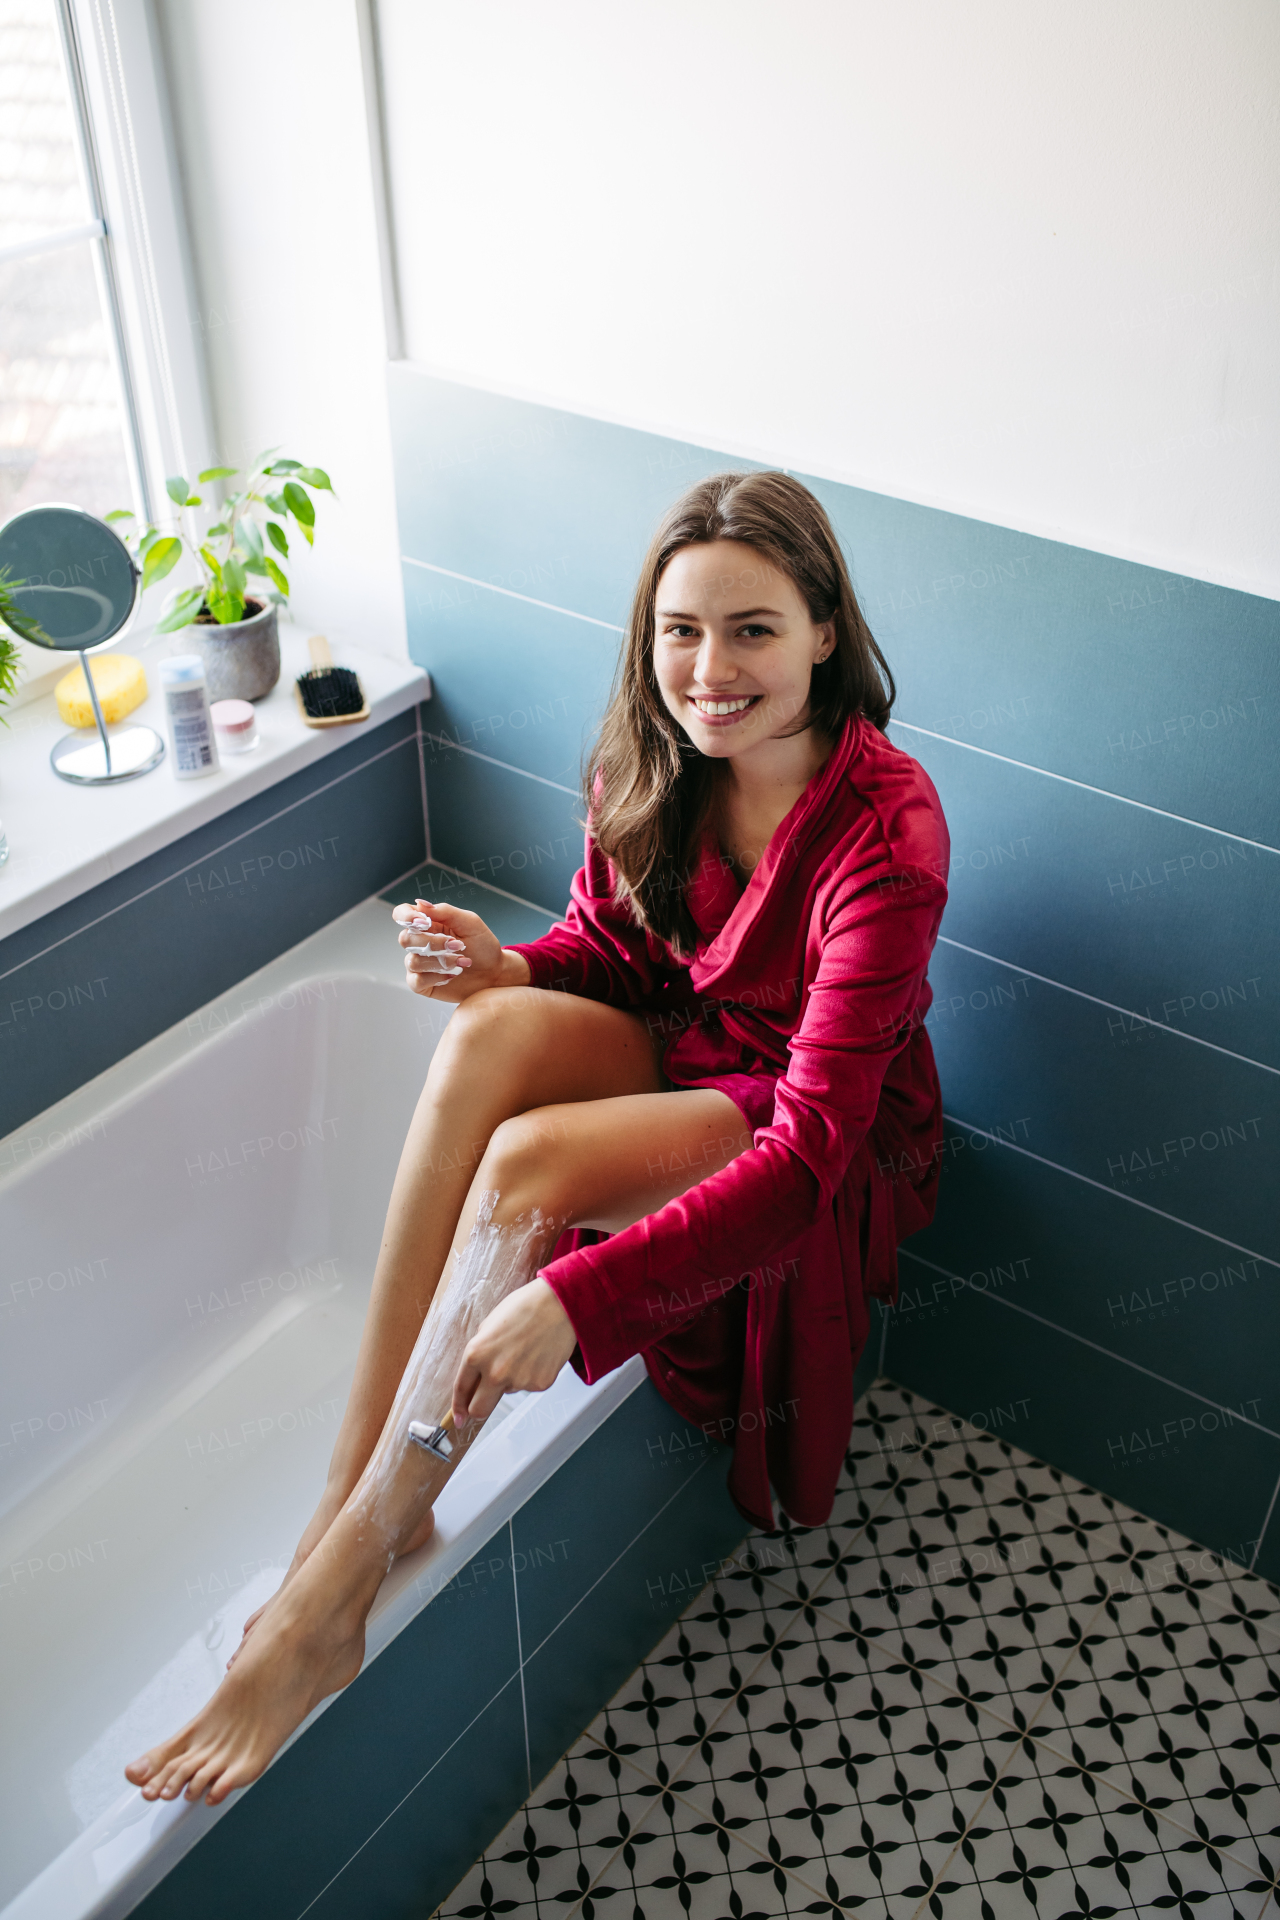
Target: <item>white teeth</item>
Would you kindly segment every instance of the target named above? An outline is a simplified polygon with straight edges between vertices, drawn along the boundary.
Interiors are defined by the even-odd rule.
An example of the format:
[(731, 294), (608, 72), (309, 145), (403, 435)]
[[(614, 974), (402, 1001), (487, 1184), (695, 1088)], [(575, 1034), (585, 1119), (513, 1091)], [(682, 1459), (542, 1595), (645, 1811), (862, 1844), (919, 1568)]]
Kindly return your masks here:
[(692, 702), (699, 711), (710, 716), (725, 715), (742, 710), (752, 704), (754, 696), (728, 701), (713, 701), (694, 698)]

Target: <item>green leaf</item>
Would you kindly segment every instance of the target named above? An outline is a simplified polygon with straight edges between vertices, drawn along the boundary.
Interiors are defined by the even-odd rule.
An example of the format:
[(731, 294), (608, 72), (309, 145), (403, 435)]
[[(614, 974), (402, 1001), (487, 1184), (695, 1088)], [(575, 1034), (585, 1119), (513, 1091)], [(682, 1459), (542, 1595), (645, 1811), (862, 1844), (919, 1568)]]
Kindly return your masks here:
[(263, 548), (261, 528), (254, 519), (247, 517), (240, 520), (237, 525), (237, 551), (243, 550), (250, 554), (261, 555)]
[(233, 554), (225, 559), (222, 566), (221, 584), (227, 595), (243, 596), (246, 584), (245, 568)]
[(264, 470), (272, 476), (300, 472), (302, 463), (290, 459), (279, 459)]
[(109, 523), (121, 520), (130, 520), (136, 517), (131, 510), (111, 510), (103, 516), (104, 520)]
[(333, 491), (331, 482), (326, 472), (322, 468), (303, 466), (297, 470), (297, 476), (300, 480), (313, 487), (323, 490)]
[(223, 521), (206, 528), (206, 540), (226, 535), (230, 530), (229, 525)]
[(168, 574), (176, 564), (182, 553), (182, 542), (173, 535), (157, 540), (150, 546), (144, 562), (142, 584), (143, 591)]
[(221, 564), (210, 547), (206, 544), (201, 546), (199, 550), (201, 557), (217, 582), (221, 581), (222, 569)]
[(149, 525), (139, 540), (138, 553), (140, 557), (144, 557), (159, 537), (158, 529)]
[[(24, 586), (23, 580), (10, 578), (8, 568), (0, 568), (0, 621), (20, 637), (32, 643), (52, 647), (54, 643), (33, 616), (27, 615), (17, 605), (13, 595)], [(0, 646), (9, 646), (8, 642), (0, 640)]]
[(265, 503), (271, 511), (283, 517), (287, 514), (288, 509), (282, 492), (264, 495)]
[(171, 476), (166, 479), (166, 490), (171, 500), (179, 506), (186, 504), (190, 491), (186, 478), (179, 476)]
[(209, 610), (219, 624), (230, 624), (238, 622), (243, 619), (245, 610), (243, 597), (237, 593), (214, 592), (208, 596)]
[(288, 558), (289, 550), (287, 537), (283, 528), (274, 521), (267, 521), (266, 526), (267, 534), (272, 544), (281, 555)]
[(156, 633), (173, 632), (191, 623), (199, 612), (204, 599), (204, 591), (202, 587), (183, 589), (172, 597), (164, 617), (156, 626)]
[(268, 577), (268, 562), (262, 554), (251, 554), (243, 561), (246, 574), (257, 576)]
[(188, 507), (198, 507), (204, 504), (200, 496), (192, 494), (184, 501), (178, 504)]
[(284, 492), (285, 502), (309, 545), (313, 545), (314, 506), (303, 488), (295, 482), (290, 481), (285, 484)]
[(214, 466), (201, 471), (198, 475), (198, 482), (203, 484), (235, 475), (239, 470), (228, 466)]
[(266, 572), (283, 595), (287, 600), (290, 590), (288, 579), (282, 570), (274, 560), (267, 558), (264, 563)]

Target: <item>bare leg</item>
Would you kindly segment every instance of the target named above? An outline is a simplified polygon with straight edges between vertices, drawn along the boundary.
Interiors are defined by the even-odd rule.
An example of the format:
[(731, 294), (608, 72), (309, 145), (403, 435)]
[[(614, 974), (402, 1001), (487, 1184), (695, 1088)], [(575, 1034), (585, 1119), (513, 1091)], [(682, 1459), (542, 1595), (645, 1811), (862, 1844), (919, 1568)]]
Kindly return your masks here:
[[(317, 1702), (355, 1677), (364, 1656), (364, 1621), (390, 1564), (422, 1530), (435, 1497), (480, 1427), (464, 1429), (456, 1461), (448, 1467), (404, 1440), (407, 1418), (438, 1419), (459, 1324), (448, 1303), (456, 1281), (472, 1281), (493, 1299), (533, 1276), (551, 1240), (569, 1220), (614, 1229), (629, 1224), (731, 1159), (751, 1141), (740, 1114), (724, 1094), (706, 1090), (599, 1100), (529, 1112), (496, 1128), (458, 1228), (467, 1240), (423, 1335), (373, 1454), (349, 1498), (292, 1580), (273, 1598), (213, 1699), (188, 1726), (125, 1770), (148, 1798), (205, 1797), (213, 1804), (259, 1776), (278, 1748)], [(474, 1307), (462, 1285), (456, 1297), (470, 1325)], [(538, 1189), (546, 1199), (545, 1212), (530, 1197)]]
[[(526, 988), (482, 990), (456, 1007), (439, 1042), (405, 1144), (394, 1184), (351, 1391), (333, 1453), (324, 1495), (302, 1535), (285, 1580), (290, 1580), (336, 1517), (372, 1455), (450, 1252), (464, 1245), (471, 1220), (460, 1223), (469, 1190), (497, 1125), (537, 1105), (657, 1091), (662, 1084), (653, 1041), (640, 1017), (569, 995)], [(432, 1527), (429, 1513), (403, 1550), (422, 1544)], [(246, 1623), (247, 1632), (261, 1615), (261, 1607)]]

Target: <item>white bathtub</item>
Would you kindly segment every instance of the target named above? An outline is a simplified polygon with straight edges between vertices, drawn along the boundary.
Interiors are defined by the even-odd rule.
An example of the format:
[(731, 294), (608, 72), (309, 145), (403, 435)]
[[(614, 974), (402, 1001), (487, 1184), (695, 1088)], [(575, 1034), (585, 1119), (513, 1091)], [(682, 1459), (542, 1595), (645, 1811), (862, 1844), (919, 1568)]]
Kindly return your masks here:
[[(147, 1804), (123, 1779), (124, 1762), (187, 1719), (215, 1687), (244, 1615), (274, 1589), (318, 1496), (346, 1394), (396, 1158), (446, 1012), (408, 994), (386, 906), (366, 902), (0, 1143), (0, 1685), (6, 1731), (0, 1749), (0, 1905), (7, 1920), (67, 1920), (127, 1913), (226, 1809)], [(371, 1660), (645, 1377), (638, 1359), (590, 1390), (567, 1369), (549, 1394), (510, 1396), (440, 1502), (435, 1539), (387, 1578), (369, 1624)]]

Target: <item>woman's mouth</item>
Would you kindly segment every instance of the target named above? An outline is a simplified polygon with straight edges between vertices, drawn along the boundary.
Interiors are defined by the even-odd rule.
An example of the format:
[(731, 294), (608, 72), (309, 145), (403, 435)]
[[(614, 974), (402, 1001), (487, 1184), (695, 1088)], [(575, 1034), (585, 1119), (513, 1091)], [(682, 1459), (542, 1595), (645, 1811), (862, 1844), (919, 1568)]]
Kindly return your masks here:
[(762, 694), (729, 698), (716, 698), (693, 696), (686, 696), (702, 720), (707, 723), (721, 726), (733, 724), (754, 707), (764, 698)]

